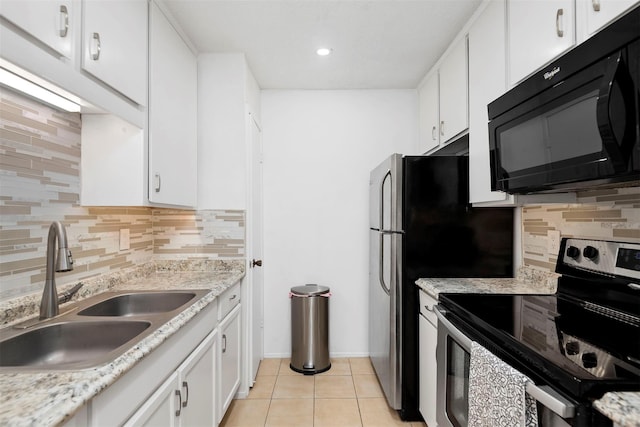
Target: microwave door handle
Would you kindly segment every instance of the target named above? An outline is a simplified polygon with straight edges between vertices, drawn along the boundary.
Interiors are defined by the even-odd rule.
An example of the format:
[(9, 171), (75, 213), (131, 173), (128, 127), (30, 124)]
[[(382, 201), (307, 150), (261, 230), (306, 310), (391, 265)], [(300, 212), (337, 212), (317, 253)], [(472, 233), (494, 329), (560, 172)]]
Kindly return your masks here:
[[(597, 101), (596, 112), (599, 132), (603, 142), (604, 149), (612, 162), (614, 169), (618, 172), (626, 170), (629, 156), (631, 152), (636, 132), (634, 127), (635, 107), (633, 96), (633, 82), (626, 69), (623, 65), (623, 59), (620, 51), (611, 57), (604, 76)], [(625, 111), (623, 141), (618, 141), (610, 119), (610, 108), (613, 89), (616, 81), (621, 86), (620, 95), (623, 99)]]

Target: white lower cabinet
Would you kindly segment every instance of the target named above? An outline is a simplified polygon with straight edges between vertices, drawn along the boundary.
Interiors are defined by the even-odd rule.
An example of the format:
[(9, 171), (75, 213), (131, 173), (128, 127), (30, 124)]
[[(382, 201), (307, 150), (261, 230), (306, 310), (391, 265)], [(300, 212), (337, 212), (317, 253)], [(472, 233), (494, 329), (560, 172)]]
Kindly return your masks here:
[(218, 400), (218, 422), (220, 422), (224, 414), (228, 408), (240, 385), (241, 359), (241, 328), (240, 315), (241, 307), (238, 303), (225, 318), (219, 323), (219, 371), (220, 375), (219, 379)]
[(436, 356), (437, 334), (437, 319), (433, 311), (437, 301), (429, 296), (424, 292), (420, 290), (419, 340), (419, 409), (427, 425), (431, 427), (436, 425), (437, 367)]
[(125, 426), (214, 426), (216, 421), (215, 406), (215, 377), (217, 334), (214, 330), (180, 366), (154, 393), (138, 411), (128, 420)]

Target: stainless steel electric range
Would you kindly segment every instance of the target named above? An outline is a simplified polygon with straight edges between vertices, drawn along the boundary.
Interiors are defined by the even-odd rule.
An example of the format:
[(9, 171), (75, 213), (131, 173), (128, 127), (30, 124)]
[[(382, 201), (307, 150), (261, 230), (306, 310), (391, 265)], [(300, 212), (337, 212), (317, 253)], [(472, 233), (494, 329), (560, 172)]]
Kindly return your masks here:
[(640, 390), (640, 244), (619, 242), (563, 238), (555, 271), (560, 274), (557, 293), (552, 295), (455, 294), (441, 294), (439, 298), (438, 357), (438, 382), (440, 393), (438, 404), (438, 425), (443, 426), (465, 426), (468, 406), (469, 348), (471, 341), (475, 341), (533, 380), (526, 391), (538, 400), (539, 426), (610, 426), (611, 422), (592, 407), (592, 402), (608, 391)]

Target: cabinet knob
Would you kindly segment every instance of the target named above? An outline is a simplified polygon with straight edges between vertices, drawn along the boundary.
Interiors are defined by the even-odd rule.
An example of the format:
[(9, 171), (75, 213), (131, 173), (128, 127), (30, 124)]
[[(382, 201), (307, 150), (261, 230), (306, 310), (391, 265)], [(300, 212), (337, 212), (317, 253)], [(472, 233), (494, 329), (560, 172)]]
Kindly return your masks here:
[(262, 266), (262, 260), (257, 260), (253, 259), (251, 262), (251, 266), (252, 268), (257, 266), (260, 267)]
[(62, 38), (66, 37), (68, 33), (69, 23), (69, 17), (68, 10), (66, 5), (61, 5), (60, 8), (60, 25), (59, 36)]
[(592, 5), (593, 9), (595, 12), (599, 12), (600, 10), (600, 0), (592, 0)]
[(99, 33), (95, 32), (92, 35), (92, 39), (90, 51), (91, 51), (91, 58), (95, 61), (99, 60), (100, 56), (101, 48), (100, 36)]

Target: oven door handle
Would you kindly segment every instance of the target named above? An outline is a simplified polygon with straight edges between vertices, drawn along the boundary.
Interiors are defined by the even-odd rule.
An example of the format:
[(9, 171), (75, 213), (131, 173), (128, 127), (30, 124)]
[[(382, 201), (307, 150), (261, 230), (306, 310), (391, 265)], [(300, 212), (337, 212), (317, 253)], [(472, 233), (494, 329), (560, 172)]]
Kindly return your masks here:
[(575, 405), (570, 401), (565, 398), (549, 386), (545, 385), (541, 386), (537, 386), (532, 381), (526, 384), (526, 392), (533, 398), (547, 408), (562, 418), (573, 418), (575, 415)]
[[(558, 415), (562, 418), (572, 418), (575, 414), (575, 405), (570, 401), (565, 398), (550, 387), (545, 385), (537, 386), (532, 381), (526, 384), (526, 392), (537, 401), (550, 410)], [(465, 335), (452, 324), (444, 315), (448, 312), (437, 304), (434, 311), (440, 323), (460, 346), (470, 354), (471, 352), (472, 340)]]

